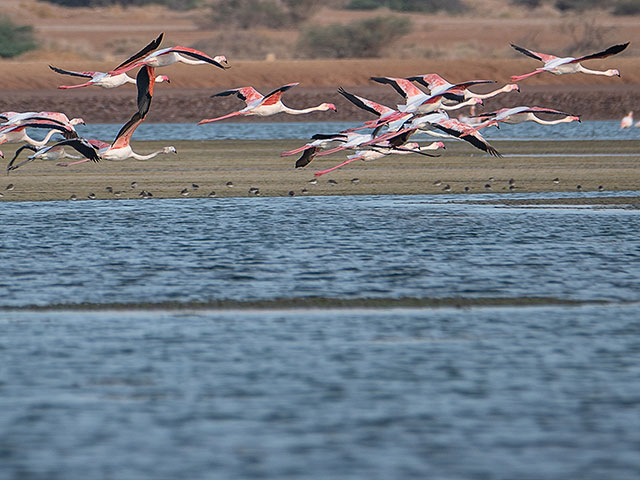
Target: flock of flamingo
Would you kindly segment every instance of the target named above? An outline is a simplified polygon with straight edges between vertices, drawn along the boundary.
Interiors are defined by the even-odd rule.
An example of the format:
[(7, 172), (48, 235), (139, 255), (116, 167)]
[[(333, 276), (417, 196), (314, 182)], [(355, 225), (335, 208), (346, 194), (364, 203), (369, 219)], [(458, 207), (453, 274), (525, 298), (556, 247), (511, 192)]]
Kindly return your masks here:
[[(306, 167), (314, 158), (347, 150), (351, 152), (344, 161), (331, 168), (316, 172), (314, 176), (321, 176), (357, 160), (369, 161), (395, 154), (413, 154), (437, 156), (436, 150), (446, 148), (441, 140), (424, 145), (409, 140), (415, 133), (424, 133), (436, 137), (460, 139), (493, 156), (502, 156), (479, 132), (484, 128), (502, 123), (515, 124), (530, 121), (545, 125), (579, 121), (579, 116), (553, 109), (536, 106), (522, 106), (475, 114), (475, 106), (483, 104), (483, 100), (500, 94), (519, 90), (517, 83), (508, 84), (489, 93), (479, 94), (469, 89), (476, 85), (496, 83), (492, 80), (473, 80), (452, 84), (437, 74), (433, 73), (404, 78), (390, 77), (370, 77), (375, 82), (391, 86), (405, 100), (394, 109), (339, 88), (338, 93), (356, 106), (377, 117), (359, 126), (333, 134), (316, 134), (303, 146), (280, 154), (284, 157), (300, 154), (295, 163), (295, 168)], [(212, 57), (200, 51), (186, 47), (159, 48), (163, 38), (161, 33), (157, 38), (109, 72), (76, 72), (49, 65), (55, 73), (86, 79), (84, 83), (58, 87), (68, 89), (92, 86), (113, 88), (129, 83), (137, 84), (137, 108), (111, 143), (80, 137), (74, 127), (85, 122), (80, 118), (70, 119), (61, 112), (0, 112), (0, 142), (24, 143), (7, 165), (7, 173), (37, 159), (56, 161), (69, 158), (70, 162), (57, 162), (58, 166), (70, 166), (90, 161), (135, 159), (146, 160), (161, 154), (177, 153), (173, 145), (145, 155), (134, 152), (130, 145), (132, 135), (148, 114), (152, 100), (154, 83), (170, 82), (166, 75), (156, 75), (155, 69), (179, 62), (190, 65), (209, 64), (221, 69), (229, 68), (227, 58), (222, 55)], [(281, 113), (297, 115), (320, 111), (337, 110), (333, 103), (323, 103), (317, 106), (298, 110), (283, 105), (282, 95), (299, 83), (288, 83), (263, 96), (251, 86), (231, 89), (218, 93), (212, 97), (235, 95), (247, 104), (243, 109), (221, 116), (200, 120), (200, 125), (240, 116), (269, 116)], [(587, 60), (601, 59), (620, 53), (628, 46), (628, 41), (582, 57), (561, 57), (536, 52), (511, 44), (516, 51), (542, 62), (542, 66), (528, 73), (511, 77), (513, 83), (545, 72), (557, 75), (575, 73), (620, 77), (620, 71), (613, 69), (602, 71), (587, 69), (580, 63)], [(42, 140), (34, 140), (26, 133), (29, 128), (49, 129)], [(472, 106), (471, 115), (451, 118), (448, 113), (466, 106)], [(15, 163), (25, 148), (34, 152), (21, 162)], [(633, 120), (631, 111), (620, 127), (632, 126)], [(48, 146), (51, 137), (58, 133), (65, 138)], [(558, 118), (545, 121), (539, 114), (549, 114)], [(135, 79), (126, 73), (138, 69)]]

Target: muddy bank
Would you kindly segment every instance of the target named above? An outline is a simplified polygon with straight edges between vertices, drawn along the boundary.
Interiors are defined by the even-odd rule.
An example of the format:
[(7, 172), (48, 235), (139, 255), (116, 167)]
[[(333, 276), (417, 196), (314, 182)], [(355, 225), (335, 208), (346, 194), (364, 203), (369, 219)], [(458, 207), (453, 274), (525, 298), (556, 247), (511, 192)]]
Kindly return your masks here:
[[(347, 155), (341, 153), (318, 158), (302, 169), (294, 169), (295, 157), (281, 158), (280, 152), (300, 146), (305, 141), (285, 140), (266, 141), (182, 141), (173, 143), (179, 153), (161, 156), (147, 161), (128, 160), (120, 162), (85, 163), (71, 167), (60, 167), (51, 161), (34, 161), (4, 176), (0, 187), (1, 201), (66, 200), (74, 196), (79, 200), (96, 199), (140, 199), (143, 191), (152, 193), (152, 198), (178, 198), (211, 197), (212, 202), (221, 197), (332, 195), (434, 194), (505, 193), (588, 191), (601, 192), (604, 198), (607, 192), (640, 189), (640, 170), (636, 153), (640, 150), (640, 141), (569, 141), (535, 142), (495, 141), (494, 146), (504, 154), (504, 158), (490, 157), (463, 142), (449, 140), (441, 156), (433, 158), (414, 155), (392, 157), (370, 162), (356, 162), (316, 179), (313, 172), (331, 167), (343, 161)], [(131, 143), (135, 151), (145, 154), (162, 148), (167, 142), (135, 142)], [(5, 155), (10, 158), (16, 146), (6, 145)]]

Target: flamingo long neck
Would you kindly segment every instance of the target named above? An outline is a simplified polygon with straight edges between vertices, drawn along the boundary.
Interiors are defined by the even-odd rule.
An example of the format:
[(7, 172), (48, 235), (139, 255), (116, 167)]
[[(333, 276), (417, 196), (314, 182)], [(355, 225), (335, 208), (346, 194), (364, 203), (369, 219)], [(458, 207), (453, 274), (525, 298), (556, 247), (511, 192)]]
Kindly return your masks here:
[(193, 65), (197, 65), (206, 64), (207, 62), (200, 60), (191, 59), (178, 54), (178, 61), (186, 64)]
[(130, 156), (130, 157), (135, 159), (138, 160), (147, 160), (155, 157), (156, 156), (160, 154), (165, 153), (163, 149), (158, 151), (154, 152), (147, 155), (141, 155), (131, 151)]
[(126, 84), (127, 83), (135, 84), (137, 83), (135, 79), (126, 74), (124, 74), (124, 79)]
[(606, 76), (611, 77), (609, 76), (614, 76), (609, 69), (606, 71), (592, 70), (585, 67), (580, 64), (578, 64), (578, 70), (582, 73), (596, 75)]
[(296, 115), (305, 114), (310, 113), (316, 111), (325, 111), (322, 105), (320, 105), (303, 109), (293, 109), (283, 105), (282, 112), (285, 113)]
[(33, 139), (26, 134), (26, 131), (24, 137), (25, 135), (24, 141), (25, 141), (32, 145), (36, 147), (41, 147), (45, 145), (49, 140), (52, 136), (54, 134), (58, 132), (57, 130), (53, 129), (51, 129), (42, 140), (37, 140)]
[(510, 91), (511, 85), (506, 85), (501, 88), (485, 94), (479, 94), (472, 92), (468, 90), (465, 90), (465, 98), (473, 98), (484, 99), (491, 98), (501, 93), (505, 92)]
[(536, 123), (543, 125), (555, 125), (561, 123), (569, 123), (575, 120), (570, 116), (567, 116), (560, 119), (556, 120), (549, 121), (541, 119), (532, 113), (530, 119)]
[(452, 106), (441, 105), (440, 108), (444, 109), (445, 110), (456, 110), (462, 108), (466, 106), (473, 105), (477, 104), (477, 99), (475, 98), (470, 98), (470, 99)]

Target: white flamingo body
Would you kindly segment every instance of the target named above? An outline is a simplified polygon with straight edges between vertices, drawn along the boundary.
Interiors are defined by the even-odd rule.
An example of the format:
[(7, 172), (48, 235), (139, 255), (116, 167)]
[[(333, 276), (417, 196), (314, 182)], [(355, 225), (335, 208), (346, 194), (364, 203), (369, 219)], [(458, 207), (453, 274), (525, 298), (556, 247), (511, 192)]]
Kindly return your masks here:
[(318, 177), (333, 171), (355, 161), (359, 160), (370, 161), (385, 157), (392, 154), (399, 154), (403, 155), (410, 154), (420, 154), (427, 155), (426, 152), (430, 150), (436, 150), (440, 148), (445, 148), (444, 143), (440, 142), (434, 142), (429, 145), (421, 147), (417, 142), (408, 142), (401, 147), (383, 146), (374, 146), (366, 150), (357, 150), (354, 154), (347, 157), (347, 160), (331, 168), (324, 170), (315, 172), (314, 176)]
[(620, 77), (620, 72), (615, 69), (611, 69), (603, 71), (587, 69), (579, 62), (594, 59), (602, 59), (621, 52), (630, 44), (626, 43), (612, 46), (602, 51), (579, 57), (559, 57), (552, 55), (536, 52), (511, 44), (512, 48), (525, 55), (544, 62), (544, 66), (526, 74), (514, 76), (510, 77), (513, 82), (518, 81), (540, 73), (547, 72), (557, 75), (577, 73), (606, 76), (611, 77), (616, 76)]
[[(629, 111), (627, 115), (623, 117), (620, 123), (620, 129), (629, 128), (633, 125), (634, 118), (633, 120), (633, 111)], [(637, 123), (636, 126), (638, 126)]]
[[(518, 106), (520, 107), (504, 108), (494, 112), (478, 115), (478, 117), (484, 119), (478, 126), (474, 127), (477, 130), (492, 125), (496, 125), (500, 122), (510, 124), (517, 124), (531, 121), (543, 125), (554, 125), (562, 123), (569, 123), (575, 121), (580, 122), (580, 118), (576, 116), (552, 109), (539, 107)], [(544, 120), (536, 116), (536, 113), (550, 114), (555, 115), (562, 115), (562, 118), (554, 120)]]
[[(64, 85), (57, 87), (60, 89), (68, 89), (85, 87), (90, 86), (96, 86), (107, 89), (116, 88), (125, 84), (136, 84), (136, 80), (125, 73), (112, 74), (107, 72), (88, 71), (82, 72), (78, 72), (62, 69), (49, 65), (49, 68), (58, 73), (73, 76), (85, 78), (89, 78), (90, 80), (84, 83), (76, 85)], [(165, 75), (158, 75), (155, 79), (156, 84), (157, 83), (165, 82), (170, 83), (169, 77)]]
[(44, 146), (50, 139), (54, 133), (60, 133), (59, 131), (53, 129), (48, 132), (42, 140), (36, 140), (28, 136), (25, 128), (21, 128), (19, 127), (15, 129), (4, 133), (0, 132), (0, 144), (5, 143), (18, 143), (25, 142), (33, 146), (38, 147)]
[[(164, 148), (146, 155), (139, 154), (133, 151), (130, 145), (130, 141), (133, 134), (137, 127), (144, 121), (144, 117), (137, 111), (129, 121), (125, 124), (117, 135), (114, 141), (110, 145), (103, 142), (99, 144), (91, 141), (94, 152), (96, 157), (92, 158), (85, 158), (76, 162), (66, 163), (59, 163), (58, 166), (70, 166), (86, 162), (92, 159), (102, 159), (112, 161), (121, 161), (129, 158), (133, 158), (137, 160), (148, 160), (160, 154), (177, 153), (175, 147), (171, 146), (164, 147)], [(75, 148), (76, 144), (70, 145)]]

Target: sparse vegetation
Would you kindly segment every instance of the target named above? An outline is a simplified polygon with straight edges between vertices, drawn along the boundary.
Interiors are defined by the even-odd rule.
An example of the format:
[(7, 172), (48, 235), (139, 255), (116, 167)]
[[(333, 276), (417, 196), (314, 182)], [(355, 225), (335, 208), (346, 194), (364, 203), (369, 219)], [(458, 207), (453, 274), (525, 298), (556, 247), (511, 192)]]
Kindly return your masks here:
[(134, 6), (139, 6), (149, 4), (155, 4), (164, 5), (173, 9), (190, 9), (196, 7), (199, 0), (40, 0), (38, 1), (52, 3), (67, 7), (92, 7), (118, 5), (125, 7)]
[(213, 14), (212, 19), (214, 24), (236, 27), (242, 29), (261, 27), (280, 29), (292, 27), (297, 27), (323, 5), (314, 0), (221, 0), (212, 7)]
[(0, 57), (5, 58), (11, 58), (36, 48), (37, 44), (34, 37), (32, 27), (27, 25), (17, 25), (6, 18), (0, 16)]
[(382, 56), (384, 49), (411, 30), (411, 23), (407, 18), (392, 17), (377, 17), (354, 22), (345, 25), (339, 24), (334, 24), (324, 27), (313, 27), (303, 31), (298, 46), (303, 55), (312, 58), (369, 58)]

